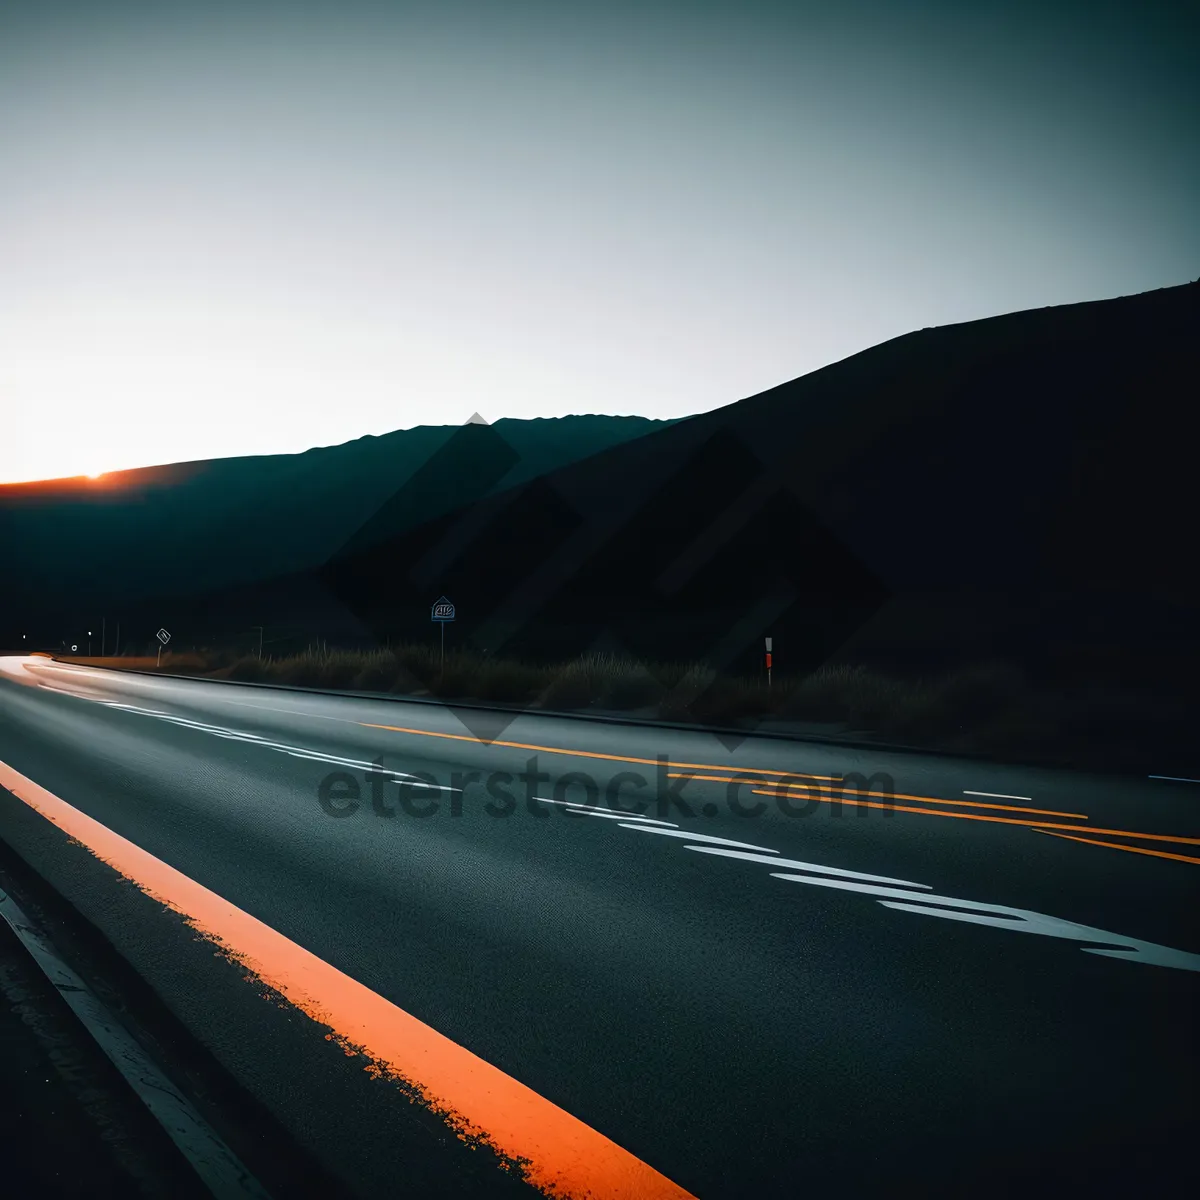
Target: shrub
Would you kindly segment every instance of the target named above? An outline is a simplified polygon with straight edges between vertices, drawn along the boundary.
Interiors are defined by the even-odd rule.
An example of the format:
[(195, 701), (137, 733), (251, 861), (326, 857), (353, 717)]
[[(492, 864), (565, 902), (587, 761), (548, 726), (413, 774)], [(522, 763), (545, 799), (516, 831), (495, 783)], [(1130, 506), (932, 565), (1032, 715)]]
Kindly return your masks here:
[(355, 690), (376, 691), (385, 691), (391, 688), (397, 677), (399, 664), (396, 656), (391, 650), (377, 650), (364, 655), (362, 663), (353, 679), (352, 686)]
[(573, 710), (594, 705), (601, 693), (605, 680), (611, 672), (614, 659), (606, 655), (588, 655), (568, 662), (557, 668), (552, 668), (550, 681), (544, 688), (540, 697), (540, 706), (550, 709)]
[(1003, 664), (979, 664), (948, 674), (930, 684), (902, 689), (885, 711), (884, 725), (889, 731), (909, 737), (942, 739), (958, 737), (976, 730), (1012, 708), (1029, 691), (1024, 676), (1016, 669)]
[(164, 652), (161, 659), (161, 669), (166, 672), (181, 673), (194, 673), (208, 669), (207, 659), (199, 653), (191, 652), (184, 652), (176, 653)]
[(645, 707), (660, 702), (665, 693), (666, 689), (657, 671), (652, 672), (646, 665), (632, 660), (614, 660), (600, 682), (599, 704), (604, 708), (622, 711)]
[(259, 659), (256, 655), (247, 655), (235, 660), (225, 669), (226, 677), (234, 680), (254, 682), (265, 682), (268, 676), (268, 660)]
[(893, 709), (913, 684), (903, 684), (881, 673), (861, 665), (835, 664), (825, 666), (784, 689), (779, 705), (789, 717), (806, 720), (847, 723), (861, 727), (870, 727)]
[(427, 686), (433, 695), (446, 698), (467, 698), (472, 696), (476, 672), (469, 656), (461, 652), (457, 652), (446, 656), (444, 667), (432, 675)]
[(692, 709), (701, 719), (712, 722), (731, 723), (768, 716), (779, 707), (784, 697), (785, 687), (781, 680), (768, 689), (765, 679), (732, 678), (719, 680), (699, 697)]
[(438, 648), (426, 645), (409, 643), (397, 647), (393, 650), (397, 663), (397, 674), (392, 686), (393, 691), (410, 691), (430, 688), (434, 679), (440, 673), (440, 653)]
[(523, 703), (531, 701), (546, 688), (549, 673), (544, 669), (517, 661), (501, 659), (483, 659), (476, 665), (474, 694), (478, 699), (503, 703)]
[(659, 717), (664, 720), (683, 721), (698, 719), (694, 708), (701, 711), (705, 706), (705, 694), (716, 679), (716, 672), (706, 664), (694, 663), (685, 669), (678, 681), (662, 699), (658, 706)]

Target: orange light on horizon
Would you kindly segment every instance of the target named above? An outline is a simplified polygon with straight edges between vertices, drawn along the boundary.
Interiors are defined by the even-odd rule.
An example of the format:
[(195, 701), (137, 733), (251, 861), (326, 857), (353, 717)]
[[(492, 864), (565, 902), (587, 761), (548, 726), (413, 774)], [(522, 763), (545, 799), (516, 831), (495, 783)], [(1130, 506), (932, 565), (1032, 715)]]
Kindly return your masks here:
[(206, 463), (198, 462), (126, 469), (119, 468), (40, 480), (10, 481), (0, 482), (0, 498), (13, 497), (70, 495), (119, 493), (128, 489), (155, 486), (167, 486), (193, 478), (204, 470)]
[(105, 479), (111, 472), (98, 471), (93, 473), (80, 473), (68, 476), (60, 476), (36, 480), (0, 481), (0, 489), (16, 492), (22, 490), (62, 489), (79, 488)]

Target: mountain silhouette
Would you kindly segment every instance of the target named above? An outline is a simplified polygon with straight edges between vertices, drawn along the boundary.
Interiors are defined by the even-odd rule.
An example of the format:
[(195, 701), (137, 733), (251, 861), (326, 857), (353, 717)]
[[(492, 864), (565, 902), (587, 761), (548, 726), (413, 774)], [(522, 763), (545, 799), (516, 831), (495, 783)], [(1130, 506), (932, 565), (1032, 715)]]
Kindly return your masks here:
[(607, 647), (658, 659), (679, 656), (750, 669), (758, 662), (763, 633), (775, 634), (777, 662), (802, 670), (840, 654), (920, 669), (990, 655), (1041, 665), (1091, 658), (1095, 668), (1171, 674), (1182, 661), (1196, 662), (1196, 580), (1178, 533), (1196, 521), (1188, 414), (1200, 355), (1200, 284), (1124, 298), (1036, 310), (910, 334), (738, 403), (681, 422), (460, 508), (433, 522), (377, 538), (374, 550), (351, 542), (318, 573), (321, 584), (377, 638), (422, 636), (428, 600), (445, 591), (460, 608), (459, 636), (490, 648), (540, 656)]
[[(922, 670), (981, 657), (1009, 658), (1032, 669), (1130, 676), (1176, 689), (1199, 667), (1197, 581), (1178, 531), (1195, 527), (1190, 416), (1200, 354), (1200, 283), (1127, 297), (1033, 310), (912, 333), (723, 408), (670, 424), (596, 417), (423, 429), (302, 456), (221, 462), (105, 500), (0, 498), (6, 551), (28, 596), (53, 606), (53, 572), (83, 588), (85, 570), (61, 568), (77, 554), (95, 573), (89, 585), (119, 599), (131, 627), (172, 621), (199, 643), (253, 623), (363, 645), (430, 637), (429, 604), (444, 593), (458, 606), (453, 638), (490, 651), (545, 658), (607, 648), (651, 659), (688, 658), (745, 671), (759, 664), (764, 633), (774, 636), (777, 668), (803, 670), (840, 657)], [(123, 547), (118, 554), (82, 549), (104, 537)], [(126, 575), (118, 589), (102, 576), (119, 560)]]
[[(82, 620), (169, 593), (195, 594), (273, 578), (319, 565), (368, 521), (407, 480), (436, 462), (441, 475), (406, 516), (412, 522), (427, 520), (470, 497), (481, 496), (474, 464), (447, 450), (457, 427), (422, 426), (298, 454), (219, 459), (112, 473), (97, 481), (81, 478), (0, 487), (0, 547), (11, 570), (0, 606), (0, 640), (13, 635), (10, 626)], [(473, 413), (470, 432), (501, 431), (506, 449), (504, 470), (489, 477), (489, 488), (515, 484), (666, 424), (637, 417), (580, 416), (522, 421), (502, 420), (490, 427)]]

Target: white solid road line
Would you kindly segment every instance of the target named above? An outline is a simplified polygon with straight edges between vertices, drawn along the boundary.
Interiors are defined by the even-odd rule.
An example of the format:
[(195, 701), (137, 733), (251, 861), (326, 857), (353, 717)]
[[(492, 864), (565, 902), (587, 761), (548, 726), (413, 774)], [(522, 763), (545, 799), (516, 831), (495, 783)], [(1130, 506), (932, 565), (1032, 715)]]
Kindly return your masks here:
[[(613, 820), (626, 820), (630, 819), (626, 814), (583, 807), (570, 807), (566, 810), (573, 815), (584, 815)], [(633, 819), (653, 825), (674, 828), (679, 828), (676, 823), (665, 822), (650, 818), (638, 816)]]
[(462, 790), (451, 787), (424, 782), (405, 772), (379, 767), (373, 763), (365, 763), (359, 760), (345, 759), (317, 752), (308, 752), (269, 744), (269, 748), (280, 750), (294, 758), (317, 762), (327, 765), (341, 766), (362, 771), (367, 774), (378, 773), (398, 784), (416, 789), (455, 792)]
[(1149, 775), (1148, 778), (1162, 780), (1171, 781), (1188, 782), (1200, 784), (1200, 779), (1195, 779), (1184, 777), (1174, 777), (1162, 775)]
[(741, 842), (712, 835), (696, 833), (681, 829), (667, 829), (649, 825), (639, 825), (622, 823), (620, 827), (696, 842), (727, 846), (745, 850), (756, 851), (766, 854), (777, 855), (778, 851), (774, 849)]
[(994, 798), (1031, 801), (1033, 797), (994, 793), (981, 791), (973, 791), (964, 789), (964, 794)]
[(663, 825), (678, 828), (675, 824), (650, 818), (633, 813), (626, 813), (621, 811), (598, 807), (589, 807), (579, 802), (566, 801), (541, 797), (533, 797), (537, 802), (562, 806), (569, 811), (614, 819), (646, 822), (653, 825)]
[(751, 862), (764, 863), (774, 866), (808, 871), (816, 874), (848, 878), (872, 883), (887, 884), (916, 889), (928, 889), (930, 885), (923, 884), (801, 861), (777, 858), (770, 855), (708, 846), (691, 845), (684, 848), (695, 852)]
[(462, 789), (420, 781), (412, 774), (379, 766), (375, 763), (271, 740), (265, 735), (238, 730), (168, 713), (123, 703), (103, 701), (107, 707), (139, 715), (152, 716), (178, 727), (205, 733), (226, 740), (236, 741), (285, 754), (290, 757), (368, 772), (378, 772), (402, 784), (416, 789), (458, 792)]
[(878, 902), (885, 907), (924, 915), (1079, 942), (1083, 952), (1133, 962), (1200, 972), (1200, 955), (1078, 924), (1029, 910), (914, 892), (846, 880), (772, 872), (773, 878), (823, 887), (855, 891), (882, 898)]

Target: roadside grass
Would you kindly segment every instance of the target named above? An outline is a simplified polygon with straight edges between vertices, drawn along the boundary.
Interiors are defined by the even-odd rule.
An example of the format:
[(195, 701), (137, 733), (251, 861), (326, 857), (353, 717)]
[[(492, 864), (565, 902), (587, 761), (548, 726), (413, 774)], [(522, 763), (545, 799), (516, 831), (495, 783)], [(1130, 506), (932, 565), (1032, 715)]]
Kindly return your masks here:
[[(919, 738), (946, 736), (994, 719), (1024, 688), (1020, 675), (1002, 666), (976, 666), (929, 681), (895, 677), (863, 665), (830, 664), (802, 677), (776, 675), (769, 687), (765, 677), (725, 676), (703, 662), (648, 663), (615, 654), (593, 653), (558, 664), (539, 664), (487, 655), (460, 648), (446, 654), (443, 665), (438, 648), (416, 643), (371, 650), (342, 649), (317, 643), (296, 654), (280, 656), (207, 652), (162, 654), (161, 670), (243, 681), (481, 701), (560, 711), (634, 712), (664, 720), (709, 723), (779, 720), (830, 724)], [(154, 670), (156, 658), (139, 655), (104, 659), (63, 659), (96, 665)]]
[[(769, 687), (765, 678), (722, 675), (703, 662), (650, 663), (611, 653), (594, 653), (556, 664), (533, 663), (459, 648), (447, 653), (443, 664), (438, 647), (413, 643), (369, 650), (343, 649), (316, 642), (298, 653), (276, 656), (211, 651), (163, 655), (161, 669), (232, 680), (490, 702), (547, 710), (633, 713), (669, 721), (733, 724), (771, 719), (835, 724), (861, 729), (884, 729), (925, 734), (956, 729), (956, 710), (982, 677), (977, 674), (929, 685), (917, 680), (899, 680), (861, 665), (829, 665), (803, 677), (776, 676)], [(153, 670), (155, 658), (139, 655), (88, 662)]]
[(213, 666), (210, 657), (196, 652), (164, 652), (159, 663), (156, 655), (101, 656), (57, 655), (53, 656), (57, 661), (87, 666), (144, 670), (160, 669), (166, 673), (189, 673), (206, 672)]
[[(1084, 761), (1118, 766), (1138, 760), (1180, 725), (1179, 714), (1171, 704), (1112, 688), (1054, 686), (1033, 681), (1011, 664), (982, 662), (927, 676), (902, 676), (862, 664), (829, 664), (801, 677), (776, 674), (769, 687), (764, 676), (727, 676), (700, 662), (644, 662), (614, 654), (594, 653), (556, 664), (535, 663), (458, 648), (446, 654), (444, 664), (437, 646), (405, 644), (369, 650), (339, 649), (319, 642), (296, 654), (261, 657), (218, 650), (162, 654), (161, 671), (244, 681), (491, 703), (535, 710), (626, 714), (678, 723), (751, 728), (799, 729), (812, 726), (920, 748), (1075, 763)], [(155, 670), (156, 657), (141, 654), (116, 658), (63, 658), (91, 665)]]

